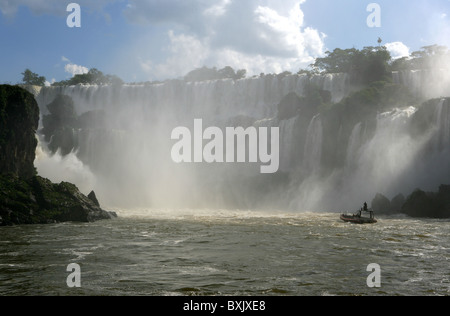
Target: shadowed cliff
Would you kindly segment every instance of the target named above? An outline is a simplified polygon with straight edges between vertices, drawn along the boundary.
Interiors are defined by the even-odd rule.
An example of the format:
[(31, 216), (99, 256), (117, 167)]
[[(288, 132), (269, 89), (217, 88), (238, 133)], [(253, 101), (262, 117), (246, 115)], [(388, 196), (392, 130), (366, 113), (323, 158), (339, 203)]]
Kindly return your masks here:
[(32, 94), (19, 87), (6, 85), (0, 85), (0, 225), (50, 223), (67, 221), (88, 222), (105, 219), (111, 219), (116, 214), (104, 211), (100, 208), (93, 192), (87, 197), (82, 194), (75, 185), (64, 182), (55, 185), (45, 178), (37, 176), (34, 164), (37, 142), (35, 134), (39, 123), (39, 108)]

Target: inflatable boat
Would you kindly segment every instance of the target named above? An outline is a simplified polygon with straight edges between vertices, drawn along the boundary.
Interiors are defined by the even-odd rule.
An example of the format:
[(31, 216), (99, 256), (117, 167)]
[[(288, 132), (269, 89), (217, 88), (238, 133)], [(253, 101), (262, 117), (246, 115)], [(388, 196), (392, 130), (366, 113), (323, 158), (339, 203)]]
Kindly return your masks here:
[(342, 214), (340, 217), (340, 219), (344, 221), (344, 222), (358, 224), (374, 224), (378, 222), (374, 217), (373, 214), (373, 212), (370, 212), (370, 217), (364, 217), (360, 214), (362, 213), (355, 215), (350, 215)]

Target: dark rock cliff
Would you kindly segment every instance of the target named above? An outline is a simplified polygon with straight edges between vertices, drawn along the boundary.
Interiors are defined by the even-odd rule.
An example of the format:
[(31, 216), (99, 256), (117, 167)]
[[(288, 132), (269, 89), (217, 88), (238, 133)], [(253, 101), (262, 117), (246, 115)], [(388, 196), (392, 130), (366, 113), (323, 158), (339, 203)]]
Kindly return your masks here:
[(63, 222), (69, 221), (84, 222), (89, 222), (116, 217), (115, 213), (102, 210), (93, 192), (88, 197), (82, 194), (75, 185), (65, 182), (55, 184), (44, 178), (37, 176), (34, 166), (35, 153), (37, 142), (35, 135), (39, 120), (39, 108), (32, 94), (16, 86), (0, 85), (0, 225), (29, 224)]
[(37, 140), (35, 136), (39, 121), (39, 108), (32, 94), (19, 87), (4, 85), (0, 85), (0, 174), (12, 174), (19, 177), (26, 178), (33, 177), (36, 173), (34, 166), (35, 152), (37, 144)]

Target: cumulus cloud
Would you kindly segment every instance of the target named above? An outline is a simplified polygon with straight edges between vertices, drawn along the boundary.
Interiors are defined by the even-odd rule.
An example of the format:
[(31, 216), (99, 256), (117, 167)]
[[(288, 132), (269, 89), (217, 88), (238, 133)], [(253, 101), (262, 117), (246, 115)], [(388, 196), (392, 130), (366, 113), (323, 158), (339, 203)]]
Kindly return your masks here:
[(65, 71), (73, 76), (81, 74), (85, 74), (89, 72), (89, 69), (86, 67), (70, 63), (70, 64), (65, 65), (64, 70), (65, 68)]
[[(138, 64), (141, 70), (148, 74), (149, 79), (164, 79), (182, 76), (192, 69), (204, 66), (215, 67), (231, 66), (236, 69), (247, 69), (249, 75), (264, 72), (296, 71), (307, 66), (326, 51), (324, 42), (326, 35), (317, 30), (306, 25), (301, 5), (307, 0), (247, 0), (243, 1), (231, 0), (193, 0), (189, 1), (171, 0), (102, 0), (95, 1), (86, 0), (77, 0), (83, 9), (87, 8), (91, 11), (99, 10), (103, 14), (106, 6), (115, 2), (121, 2), (123, 6), (123, 14), (128, 22), (142, 26), (157, 26), (165, 31), (166, 37), (150, 38), (143, 32), (138, 35), (133, 45), (122, 48), (129, 57), (122, 63), (129, 63), (128, 70)], [(6, 16), (14, 16), (20, 6), (26, 6), (35, 14), (51, 14), (61, 16), (67, 16), (66, 7), (68, 2), (57, 0), (0, 0), (0, 11)], [(63, 60), (67, 64), (64, 69), (72, 75), (86, 72), (88, 68)]]
[(257, 74), (264, 72), (296, 71), (311, 64), (315, 58), (324, 54), (325, 48), (324, 40), (326, 35), (313, 28), (304, 25), (304, 14), (300, 7), (304, 0), (297, 1), (287, 0), (280, 5), (279, 1), (265, 1), (263, 6), (260, 1), (252, 0), (242, 1), (216, 0), (210, 1), (207, 6), (203, 0), (191, 1), (188, 6), (184, 1), (168, 0), (166, 5), (162, 5), (159, 1), (146, 1), (132, 0), (125, 14), (129, 20), (138, 23), (166, 23), (177, 26), (168, 33), (170, 42), (166, 49), (169, 55), (165, 61), (155, 64), (144, 58), (141, 61), (142, 68), (160, 79), (165, 79), (168, 75), (175, 76), (181, 76), (196, 67), (207, 66), (223, 67), (230, 66), (236, 69), (247, 69), (249, 74)]
[(397, 59), (410, 56), (410, 49), (404, 43), (400, 42), (391, 42), (393, 43), (389, 43), (385, 44), (385, 45), (387, 49), (390, 53), (393, 59)]
[(64, 56), (62, 56), (61, 59), (62, 61), (66, 63), (66, 64), (64, 67), (65, 72), (69, 73), (73, 77), (76, 75), (85, 74), (89, 72), (89, 68), (79, 65), (77, 65), (71, 62), (70, 59)]

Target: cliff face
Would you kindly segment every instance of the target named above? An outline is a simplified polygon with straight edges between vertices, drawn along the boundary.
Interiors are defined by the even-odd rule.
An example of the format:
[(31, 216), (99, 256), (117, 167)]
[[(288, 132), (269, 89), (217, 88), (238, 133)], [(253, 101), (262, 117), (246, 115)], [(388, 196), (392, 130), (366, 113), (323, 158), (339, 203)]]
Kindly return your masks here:
[(91, 222), (104, 219), (110, 219), (116, 215), (101, 209), (93, 193), (88, 197), (84, 196), (75, 185), (68, 183), (53, 184), (48, 180), (38, 176), (34, 167), (35, 152), (37, 144), (35, 135), (39, 120), (39, 109), (33, 95), (19, 87), (3, 85), (0, 88), (0, 225), (49, 223), (70, 221), (83, 222)]
[(37, 143), (35, 135), (39, 121), (39, 109), (33, 95), (21, 88), (12, 86), (0, 85), (0, 174), (11, 174), (23, 178), (32, 178), (36, 173), (34, 166), (35, 154)]

